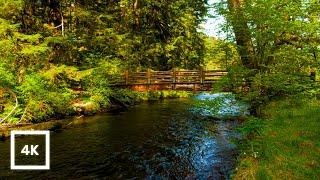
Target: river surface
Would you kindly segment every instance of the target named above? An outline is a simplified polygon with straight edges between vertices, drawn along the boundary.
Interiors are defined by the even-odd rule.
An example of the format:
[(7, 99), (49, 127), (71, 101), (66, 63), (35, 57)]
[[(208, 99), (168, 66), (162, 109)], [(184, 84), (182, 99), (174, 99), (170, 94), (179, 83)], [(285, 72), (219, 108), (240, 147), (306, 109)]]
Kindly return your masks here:
[[(234, 129), (239, 124), (235, 121), (222, 121), (200, 117), (192, 112), (193, 101), (189, 99), (179, 99), (175, 100), (168, 100), (152, 103), (144, 103), (124, 111), (104, 114), (90, 117), (76, 118), (64, 120), (66, 122), (71, 122), (69, 128), (56, 132), (51, 132), (50, 136), (51, 140), (51, 169), (42, 171), (10, 171), (10, 139), (0, 143), (0, 178), (33, 179), (91, 179), (95, 178), (102, 179), (229, 179), (234, 167), (237, 153), (236, 147), (231, 141), (238, 137)], [(25, 137), (16, 139), (16, 146), (20, 147), (27, 142), (31, 143), (37, 141), (42, 145), (42, 140), (38, 137)], [(24, 159), (20, 164), (30, 162)]]

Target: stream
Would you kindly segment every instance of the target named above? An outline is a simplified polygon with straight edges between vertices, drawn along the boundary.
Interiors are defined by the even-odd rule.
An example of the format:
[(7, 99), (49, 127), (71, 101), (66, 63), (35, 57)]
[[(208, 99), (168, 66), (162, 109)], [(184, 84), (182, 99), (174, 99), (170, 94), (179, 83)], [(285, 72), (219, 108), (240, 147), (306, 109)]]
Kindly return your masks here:
[[(193, 110), (194, 99), (184, 99), (166, 100), (154, 102), (146, 102), (124, 111), (107, 113), (88, 117), (66, 119), (65, 122), (73, 122), (69, 128), (50, 133), (51, 143), (51, 169), (42, 171), (10, 171), (10, 140), (0, 141), (0, 177), (4, 178), (43, 179), (91, 179), (95, 178), (102, 179), (229, 179), (235, 166), (237, 150), (233, 140), (240, 138), (234, 129), (240, 124), (235, 120), (221, 120), (205, 117)], [(16, 139), (16, 147), (22, 143), (39, 141), (39, 137), (25, 137)], [(23, 163), (29, 162), (26, 159)]]

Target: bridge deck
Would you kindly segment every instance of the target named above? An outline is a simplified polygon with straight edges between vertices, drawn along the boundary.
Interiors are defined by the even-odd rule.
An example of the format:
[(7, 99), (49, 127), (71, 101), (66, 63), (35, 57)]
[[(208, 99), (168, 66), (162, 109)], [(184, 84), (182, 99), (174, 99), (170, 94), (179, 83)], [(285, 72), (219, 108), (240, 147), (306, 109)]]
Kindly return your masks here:
[(118, 77), (111, 79), (111, 86), (148, 86), (148, 88), (153, 85), (158, 86), (156, 85), (160, 86), (171, 85), (174, 90), (176, 85), (205, 85), (207, 86), (212, 84), (218, 80), (223, 76), (227, 74), (227, 71), (223, 70), (187, 70), (155, 71), (149, 70), (145, 72), (130, 72), (126, 71), (125, 73)]

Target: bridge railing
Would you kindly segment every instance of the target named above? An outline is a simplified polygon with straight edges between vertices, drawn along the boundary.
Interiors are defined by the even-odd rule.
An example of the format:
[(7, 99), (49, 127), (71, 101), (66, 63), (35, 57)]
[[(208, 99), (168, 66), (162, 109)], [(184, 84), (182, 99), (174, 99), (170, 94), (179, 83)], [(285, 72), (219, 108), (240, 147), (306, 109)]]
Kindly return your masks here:
[(119, 77), (113, 77), (111, 80), (111, 85), (146, 85), (151, 84), (149, 85), (156, 84), (205, 84), (212, 83), (218, 80), (223, 76), (227, 74), (227, 70), (175, 70), (175, 69), (168, 71), (153, 71), (149, 69), (145, 72), (131, 72), (127, 71)]

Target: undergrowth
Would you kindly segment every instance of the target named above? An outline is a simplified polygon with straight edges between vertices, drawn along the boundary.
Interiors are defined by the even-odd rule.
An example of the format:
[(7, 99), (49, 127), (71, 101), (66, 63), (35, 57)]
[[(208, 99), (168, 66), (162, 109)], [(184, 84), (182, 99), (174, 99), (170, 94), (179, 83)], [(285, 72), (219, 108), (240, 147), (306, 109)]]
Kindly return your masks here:
[(241, 152), (234, 179), (319, 179), (320, 169), (320, 136), (319, 132), (320, 126), (320, 101), (315, 99), (311, 100), (302, 99), (298, 97), (294, 98), (290, 98), (274, 101), (265, 106), (262, 111), (262, 119), (252, 118), (245, 122), (243, 126), (240, 130), (246, 138), (238, 144)]

